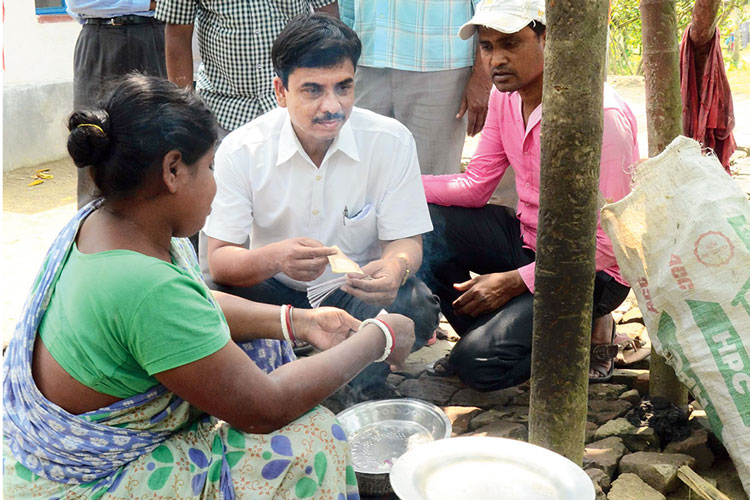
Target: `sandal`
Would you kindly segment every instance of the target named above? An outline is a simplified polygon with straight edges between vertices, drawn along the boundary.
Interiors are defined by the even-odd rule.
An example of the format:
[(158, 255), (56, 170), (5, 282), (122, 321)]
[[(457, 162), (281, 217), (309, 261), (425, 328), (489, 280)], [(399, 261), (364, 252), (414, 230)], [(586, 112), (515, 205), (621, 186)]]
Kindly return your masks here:
[(426, 370), (429, 375), (437, 377), (450, 377), (456, 374), (455, 370), (450, 364), (450, 354), (446, 354), (443, 358), (440, 358), (431, 364), (427, 364)]
[(614, 318), (612, 321), (612, 339), (610, 343), (606, 344), (592, 344), (590, 351), (590, 370), (593, 370), (597, 375), (593, 376), (589, 374), (589, 383), (602, 383), (610, 381), (612, 377), (614, 369), (614, 361), (619, 351), (619, 347), (615, 344), (616, 332), (616, 328)]

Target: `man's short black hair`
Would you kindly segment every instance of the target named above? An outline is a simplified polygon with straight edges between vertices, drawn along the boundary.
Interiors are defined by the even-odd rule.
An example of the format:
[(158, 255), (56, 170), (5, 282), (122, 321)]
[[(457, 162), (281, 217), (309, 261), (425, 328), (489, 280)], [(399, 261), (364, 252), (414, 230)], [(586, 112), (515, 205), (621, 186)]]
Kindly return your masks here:
[(271, 55), (275, 72), (281, 79), (284, 87), (287, 87), (289, 74), (297, 68), (324, 68), (336, 66), (346, 59), (350, 59), (355, 69), (361, 53), (361, 43), (355, 32), (340, 20), (323, 13), (301, 14), (291, 19), (273, 43)]
[(544, 33), (546, 29), (546, 25), (538, 21), (531, 21), (527, 26), (532, 29), (535, 33), (537, 37), (541, 37)]

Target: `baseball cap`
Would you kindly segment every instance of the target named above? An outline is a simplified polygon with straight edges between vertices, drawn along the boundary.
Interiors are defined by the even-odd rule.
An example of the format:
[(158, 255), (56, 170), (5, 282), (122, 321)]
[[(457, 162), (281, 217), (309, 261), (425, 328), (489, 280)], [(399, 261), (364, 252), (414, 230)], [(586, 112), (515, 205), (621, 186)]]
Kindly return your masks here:
[(545, 6), (545, 0), (482, 0), (476, 7), (474, 16), (459, 29), (458, 36), (463, 40), (469, 39), (475, 32), (478, 26), (484, 26), (506, 34), (517, 33), (534, 20), (546, 25)]

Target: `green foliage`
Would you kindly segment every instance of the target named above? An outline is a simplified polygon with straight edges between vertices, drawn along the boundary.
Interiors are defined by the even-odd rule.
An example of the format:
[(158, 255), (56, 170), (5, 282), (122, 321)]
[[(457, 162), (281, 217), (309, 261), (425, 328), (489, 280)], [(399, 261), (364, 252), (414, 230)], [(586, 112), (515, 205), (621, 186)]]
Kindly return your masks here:
[[(639, 4), (640, 0), (611, 0), (610, 26), (609, 35), (609, 74), (628, 75), (642, 74), (642, 46), (641, 23)], [(731, 53), (724, 42), (727, 36), (735, 30), (740, 22), (750, 19), (750, 0), (727, 0), (722, 3), (718, 11), (719, 29), (722, 35), (722, 46), (725, 62), (736, 67), (741, 64), (736, 52)], [(676, 0), (677, 23), (680, 39), (685, 29), (691, 21), (694, 0)]]

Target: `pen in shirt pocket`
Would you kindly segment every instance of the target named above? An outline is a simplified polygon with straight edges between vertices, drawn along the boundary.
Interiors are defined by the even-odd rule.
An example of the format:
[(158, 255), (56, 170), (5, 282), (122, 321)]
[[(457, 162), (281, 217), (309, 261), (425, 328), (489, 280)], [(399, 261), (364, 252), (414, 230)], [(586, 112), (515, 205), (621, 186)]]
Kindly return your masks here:
[(345, 207), (344, 212), (344, 221), (357, 221), (365, 218), (369, 213), (372, 210), (373, 206), (371, 203), (367, 203), (359, 210), (355, 214), (349, 215), (348, 207)]

